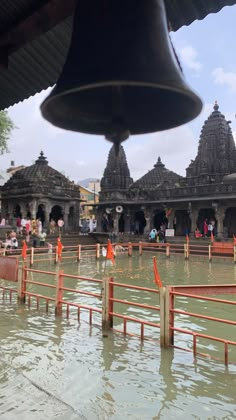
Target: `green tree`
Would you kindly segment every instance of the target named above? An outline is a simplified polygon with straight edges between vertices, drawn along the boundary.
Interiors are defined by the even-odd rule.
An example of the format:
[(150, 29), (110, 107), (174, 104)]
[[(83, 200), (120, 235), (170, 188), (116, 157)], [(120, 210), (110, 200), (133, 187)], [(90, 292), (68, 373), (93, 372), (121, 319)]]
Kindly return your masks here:
[(8, 111), (3, 110), (5, 111), (0, 111), (0, 154), (2, 154), (9, 151), (8, 146), (8, 141), (10, 137), (11, 131), (15, 128), (16, 128), (13, 122), (10, 118), (7, 112)]

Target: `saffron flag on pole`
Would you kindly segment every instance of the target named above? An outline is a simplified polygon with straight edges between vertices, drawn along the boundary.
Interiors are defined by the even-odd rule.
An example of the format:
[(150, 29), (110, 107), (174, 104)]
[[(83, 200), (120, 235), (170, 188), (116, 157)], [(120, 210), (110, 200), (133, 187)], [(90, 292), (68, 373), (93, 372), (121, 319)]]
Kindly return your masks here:
[(21, 254), (23, 259), (25, 260), (27, 257), (27, 245), (25, 240), (23, 240), (22, 243), (22, 252)]
[(114, 258), (114, 253), (112, 245), (109, 239), (108, 240), (107, 247), (107, 251), (106, 258), (111, 260), (111, 261), (113, 265), (115, 261)]
[(158, 271), (156, 258), (154, 255), (153, 260), (154, 276), (154, 281), (159, 288), (163, 287), (163, 285)]
[(59, 237), (57, 240), (57, 252), (58, 258), (61, 262), (62, 256), (63, 245), (60, 239)]

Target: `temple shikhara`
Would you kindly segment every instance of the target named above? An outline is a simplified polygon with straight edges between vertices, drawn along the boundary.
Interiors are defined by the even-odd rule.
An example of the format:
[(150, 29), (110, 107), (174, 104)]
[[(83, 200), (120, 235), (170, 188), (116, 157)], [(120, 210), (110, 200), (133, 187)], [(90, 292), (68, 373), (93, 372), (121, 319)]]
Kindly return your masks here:
[(236, 232), (236, 148), (230, 124), (219, 110), (219, 105), (215, 103), (213, 111), (203, 125), (200, 136), (197, 155), (191, 162), (186, 170), (186, 176), (183, 177), (166, 168), (160, 157), (158, 157), (153, 169), (134, 183), (131, 177), (124, 150), (121, 145), (117, 156), (113, 145), (110, 151), (101, 184), (100, 203), (97, 210), (98, 226), (97, 230), (106, 231), (148, 233), (154, 227), (158, 230), (163, 220), (167, 221), (170, 228), (175, 227), (176, 235), (184, 235), (188, 232), (193, 232), (197, 227), (202, 231), (204, 220), (213, 220), (216, 228), (217, 237), (232, 237)]

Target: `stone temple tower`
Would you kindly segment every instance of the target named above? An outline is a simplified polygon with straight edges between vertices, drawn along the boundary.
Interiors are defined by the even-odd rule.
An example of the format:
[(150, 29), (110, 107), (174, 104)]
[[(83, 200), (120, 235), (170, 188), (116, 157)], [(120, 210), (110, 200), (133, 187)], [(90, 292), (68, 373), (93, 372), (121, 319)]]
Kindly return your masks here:
[(209, 184), (222, 181), (223, 177), (228, 174), (236, 172), (236, 149), (230, 125), (230, 121), (226, 120), (224, 115), (220, 112), (217, 102), (215, 102), (214, 109), (204, 124), (201, 131), (197, 156), (190, 164), (186, 171), (186, 175), (192, 185)]
[(130, 172), (129, 170), (125, 153), (123, 146), (120, 145), (118, 155), (116, 155), (114, 145), (110, 150), (106, 167), (103, 176), (101, 180), (101, 184), (100, 201), (112, 201), (123, 200), (126, 198), (128, 190), (130, 186), (133, 182), (133, 180), (130, 176)]

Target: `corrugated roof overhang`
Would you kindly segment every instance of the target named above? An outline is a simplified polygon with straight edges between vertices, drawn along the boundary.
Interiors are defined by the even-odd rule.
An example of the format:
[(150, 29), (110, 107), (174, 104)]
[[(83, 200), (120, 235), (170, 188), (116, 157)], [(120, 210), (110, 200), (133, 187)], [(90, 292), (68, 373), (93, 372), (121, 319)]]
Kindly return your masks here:
[[(1, 51), (0, 58), (0, 66), (4, 66), (4, 55), (9, 57), (8, 68), (0, 69), (0, 109), (4, 109), (37, 93), (55, 84), (61, 71), (69, 45), (72, 26), (72, 18), (67, 16), (73, 13), (75, 0), (0, 0), (0, 47)], [(188, 25), (197, 19), (203, 19), (210, 13), (217, 13), (224, 7), (236, 4), (236, 0), (165, 0), (169, 24), (171, 29), (175, 31), (184, 25)], [(45, 6), (44, 13), (40, 14)]]

